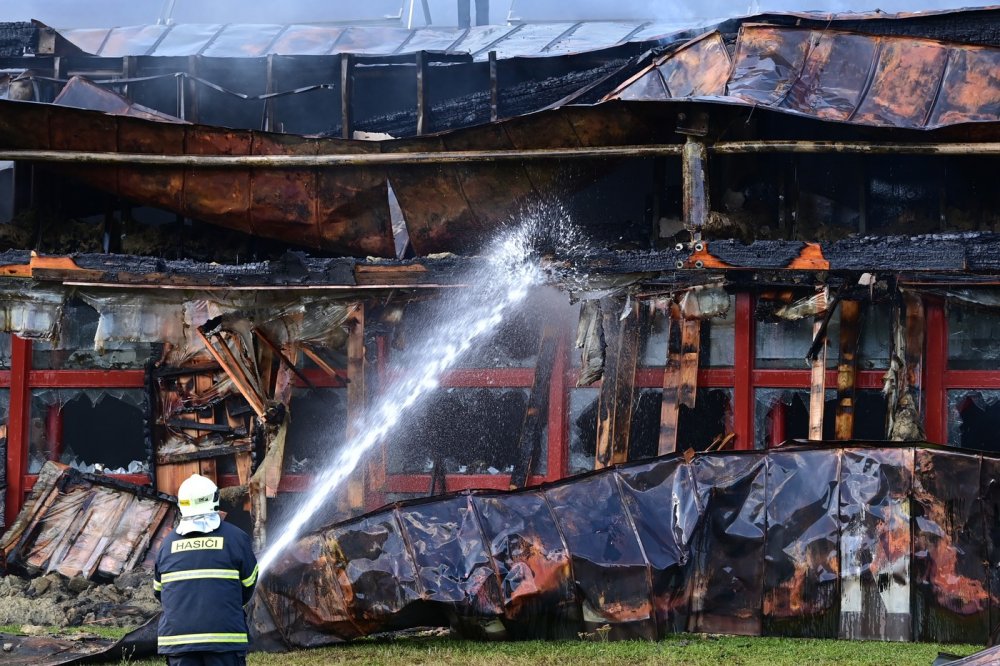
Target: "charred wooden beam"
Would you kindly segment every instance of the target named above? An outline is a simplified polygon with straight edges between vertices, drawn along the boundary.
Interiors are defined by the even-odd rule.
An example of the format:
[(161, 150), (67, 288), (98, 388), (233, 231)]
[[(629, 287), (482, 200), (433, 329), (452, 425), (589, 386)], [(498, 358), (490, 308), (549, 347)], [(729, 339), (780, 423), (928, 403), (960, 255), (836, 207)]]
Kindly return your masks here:
[(840, 349), (838, 367), (837, 403), (835, 421), (835, 438), (839, 440), (848, 440), (853, 437), (856, 388), (857, 354), (859, 345), (861, 326), (861, 302), (854, 300), (842, 300), (840, 307)]
[(240, 437), (245, 437), (247, 434), (245, 430), (234, 428), (227, 424), (219, 424), (212, 422), (205, 422), (193, 421), (182, 419), (171, 419), (166, 421), (166, 425), (174, 428), (196, 430)]
[(825, 403), (825, 382), (826, 358), (827, 354), (825, 341), (826, 337), (822, 318), (816, 317), (814, 324), (814, 345), (818, 339), (822, 342), (819, 352), (811, 362), (810, 400), (808, 422), (808, 440), (822, 440)]
[(707, 221), (710, 208), (707, 151), (706, 143), (702, 139), (688, 136), (683, 148), (682, 159), (683, 201), (683, 213), (685, 226), (691, 233), (694, 240), (701, 240), (701, 232)]
[(344, 53), (340, 55), (341, 72), (340, 70), (341, 114), (342, 139), (351, 139), (352, 133), (352, 115), (351, 111), (352, 107), (353, 79), (353, 58), (350, 54)]
[[(162, 454), (156, 457), (162, 469), (164, 466), (179, 468), (171, 471), (177, 485), (193, 473), (201, 473), (198, 462), (206, 459), (229, 455), (250, 455), (251, 444), (248, 440), (243, 442), (235, 442), (217, 446), (210, 446), (188, 453)], [(182, 470), (180, 463), (195, 463)], [(173, 486), (172, 494), (176, 494), (176, 486)], [(166, 489), (160, 490), (167, 493)], [(186, 472), (187, 476), (183, 476)]]
[(700, 355), (700, 337), (701, 321), (694, 319), (681, 319), (681, 352), (679, 382), (677, 387), (678, 393), (678, 405), (692, 409), (696, 407), (697, 384), (697, 377)]
[(490, 106), (490, 121), (495, 122), (499, 121), (498, 102), (499, 87), (498, 84), (497, 53), (494, 49), (488, 52), (489, 72)]
[(667, 328), (667, 355), (664, 372), (658, 447), (658, 454), (663, 455), (676, 452), (677, 427), (679, 418), (678, 389), (680, 378), (681, 356), (681, 343), (679, 309), (673, 302), (667, 304), (665, 315)]
[[(217, 469), (215, 457), (207, 457), (198, 460), (199, 474), (217, 482)], [(210, 392), (213, 388), (214, 378), (211, 376), (202, 374), (195, 377), (195, 385), (199, 395), (204, 395)], [(196, 417), (201, 424), (208, 425), (215, 425), (214, 412), (208, 412), (204, 414), (198, 414)]]
[(259, 327), (253, 327), (253, 332), (270, 350), (279, 360), (283, 363), (302, 381), (312, 390), (315, 386), (308, 377), (297, 368), (294, 363), (287, 358), (282, 352), (280, 348), (272, 341), (268, 337)]
[[(355, 436), (362, 423), (366, 404), (366, 358), (364, 338), (365, 332), (365, 303), (357, 303), (346, 320), (348, 328), (347, 354), (348, 358), (347, 365), (348, 384), (347, 389), (347, 415), (348, 419), (347, 436), (348, 440)], [(364, 506), (364, 469), (362, 466), (347, 478), (347, 500), (351, 509), (360, 511)]]
[(361, 166), (481, 162), (493, 162), (501, 160), (514, 160), (518, 161), (538, 159), (561, 160), (565, 159), (630, 158), (681, 155), (682, 146), (677, 144), (581, 147), (537, 149), (400, 152), (310, 155), (200, 155), (188, 154), (168, 155), (137, 153), (42, 150), (0, 150), (0, 160), (84, 164), (101, 164), (183, 166), (215, 168), (240, 168), (255, 167), (300, 169), (310, 167)]
[(542, 451), (542, 437), (547, 418), (553, 368), (555, 363), (557, 343), (559, 338), (556, 328), (552, 326), (545, 326), (542, 333), (532, 386), (520, 433), (517, 449), (518, 453), (511, 476), (510, 485), (512, 489), (525, 487), (530, 476), (534, 473)]
[(224, 341), (222, 341), (220, 347), (216, 348), (201, 327), (196, 327), (196, 332), (209, 352), (226, 373), (259, 418), (264, 418), (266, 411), (265, 405), (240, 367), (233, 354)]
[(647, 323), (636, 300), (626, 306), (624, 320), (618, 314), (623, 312), (621, 302), (611, 298), (602, 299), (601, 307), (606, 345), (605, 369), (598, 400), (598, 416), (596, 440), (595, 469), (626, 462), (628, 457), (631, 421), (635, 389), (635, 373), (643, 323)]
[(416, 133), (419, 137), (427, 132), (429, 106), (427, 102), (427, 94), (426, 90), (427, 78), (427, 72), (426, 51), (418, 51), (415, 56), (416, 68), (416, 89), (417, 93), (416, 106)]
[(697, 377), (700, 354), (700, 335), (701, 321), (694, 319), (684, 319), (678, 308), (671, 303), (669, 320), (667, 364), (664, 373), (658, 451), (660, 455), (676, 451), (680, 406), (694, 408), (696, 404), (697, 388)]

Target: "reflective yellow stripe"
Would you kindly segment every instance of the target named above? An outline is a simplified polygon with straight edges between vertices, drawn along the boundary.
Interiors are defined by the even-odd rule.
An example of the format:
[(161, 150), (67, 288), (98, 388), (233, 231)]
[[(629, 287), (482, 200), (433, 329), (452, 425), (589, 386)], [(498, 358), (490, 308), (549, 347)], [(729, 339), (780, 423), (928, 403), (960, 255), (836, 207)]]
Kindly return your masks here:
[(259, 571), (259, 566), (255, 566), (255, 567), (251, 575), (241, 581), (244, 587), (249, 587), (254, 584), (257, 578)]
[(206, 633), (202, 634), (193, 634), (169, 636), (162, 636), (158, 637), (158, 646), (172, 646), (205, 643), (248, 643), (248, 638), (246, 633)]
[(159, 581), (154, 580), (153, 585), (154, 591), (162, 591), (163, 588), (163, 584)]
[(240, 580), (239, 571), (230, 569), (194, 569), (182, 571), (161, 574), (161, 580), (162, 584), (184, 580), (203, 579), (225, 579)]

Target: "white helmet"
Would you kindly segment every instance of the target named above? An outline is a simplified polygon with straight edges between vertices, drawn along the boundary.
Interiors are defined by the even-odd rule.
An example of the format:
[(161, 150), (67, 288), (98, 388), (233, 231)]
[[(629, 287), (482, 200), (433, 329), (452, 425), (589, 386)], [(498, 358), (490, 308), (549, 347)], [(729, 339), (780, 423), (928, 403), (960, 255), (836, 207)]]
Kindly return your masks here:
[(219, 504), (219, 493), (216, 484), (208, 478), (194, 473), (180, 485), (177, 496), (179, 509), (182, 517), (187, 518), (210, 513), (216, 510)]

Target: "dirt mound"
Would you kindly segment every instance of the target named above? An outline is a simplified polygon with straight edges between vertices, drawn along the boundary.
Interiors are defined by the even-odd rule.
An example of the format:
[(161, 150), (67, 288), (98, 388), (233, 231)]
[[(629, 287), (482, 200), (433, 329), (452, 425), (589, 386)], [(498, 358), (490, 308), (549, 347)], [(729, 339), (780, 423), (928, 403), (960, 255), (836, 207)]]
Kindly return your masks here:
[(14, 576), (0, 577), (0, 625), (22, 625), (26, 624), (62, 627), (92, 625), (114, 627), (130, 627), (140, 625), (159, 611), (159, 603), (153, 595), (151, 572), (131, 572), (122, 575), (109, 584), (97, 584), (83, 578), (67, 579), (54, 573), (28, 580)]

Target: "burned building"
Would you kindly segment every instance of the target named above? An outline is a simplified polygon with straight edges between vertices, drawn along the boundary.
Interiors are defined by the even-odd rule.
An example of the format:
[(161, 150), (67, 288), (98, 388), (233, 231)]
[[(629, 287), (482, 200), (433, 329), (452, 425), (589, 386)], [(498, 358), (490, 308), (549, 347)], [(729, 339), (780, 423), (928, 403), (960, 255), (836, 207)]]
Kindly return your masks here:
[[(492, 235), (526, 217), (579, 234), (573, 246), (537, 248), (549, 279), (490, 341), (443, 374), (427, 409), (365, 458), (291, 557), (276, 564), (257, 614), (259, 632), (291, 645), (313, 645), (413, 623), (415, 611), (480, 632), (530, 636), (540, 614), (556, 618), (540, 635), (560, 637), (609, 623), (617, 635), (651, 637), (678, 630), (982, 642), (997, 623), (995, 480), (1000, 393), (998, 194), (993, 168), (1000, 151), (1000, 11), (985, 9), (910, 15), (765, 14), (687, 30), (651, 22), (473, 26), (453, 30), (368, 26), (156, 25), (60, 32), (40, 24), (8, 24), (0, 32), (0, 152), (8, 203), (2, 269), (6, 525), (11, 525), (46, 460), (172, 492), (194, 471), (216, 478), (260, 545), (397, 374), (408, 343), (428, 327), (432, 307), (447, 301)], [(430, 577), (462, 547), (478, 565)], [(477, 492), (424, 502), (424, 496), (465, 490)]]

